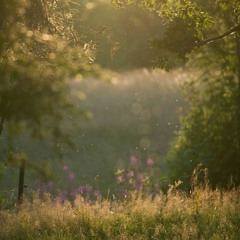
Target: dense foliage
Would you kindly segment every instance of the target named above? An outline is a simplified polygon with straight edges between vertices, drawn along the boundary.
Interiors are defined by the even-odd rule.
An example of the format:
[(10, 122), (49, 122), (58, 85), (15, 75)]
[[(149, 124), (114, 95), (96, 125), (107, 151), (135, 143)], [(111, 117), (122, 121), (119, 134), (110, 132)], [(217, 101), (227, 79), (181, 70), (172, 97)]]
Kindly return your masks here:
[[(191, 55), (191, 66), (196, 67), (201, 69), (200, 76), (186, 84), (185, 89), (185, 94), (186, 98), (190, 104), (190, 113), (182, 120), (182, 131), (173, 146), (172, 151), (169, 155), (175, 170), (175, 177), (180, 178), (183, 173), (188, 180), (192, 170), (196, 164), (200, 162), (209, 168), (211, 182), (215, 185), (227, 185), (231, 181), (240, 184), (240, 89), (240, 64), (239, 53), (240, 34), (236, 33), (204, 46), (193, 55)], [(209, 34), (220, 36), (222, 32), (230, 31), (235, 25), (239, 27), (239, 3), (233, 0), (231, 4), (218, 1), (216, 5), (212, 4), (205, 5), (205, 8), (211, 16), (214, 23)], [(218, 27), (221, 23), (222, 28), (219, 33)], [(205, 3), (202, 3), (202, 9)]]
[(79, 11), (78, 16), (82, 24), (76, 26), (77, 31), (85, 31), (85, 38), (93, 41), (95, 48), (96, 58), (96, 62), (105, 68), (111, 69), (119, 71), (124, 71), (139, 68), (152, 66), (152, 61), (157, 55), (156, 49), (149, 48), (151, 38), (154, 36), (162, 36), (163, 32), (163, 28), (162, 23), (156, 14), (143, 9), (140, 9), (135, 6), (131, 6), (126, 9), (117, 9), (112, 7), (111, 5), (101, 1), (94, 1), (84, 4), (79, 0), (81, 10)]
[[(0, 42), (0, 116), (1, 154), (0, 158), (1, 164), (0, 169), (5, 164), (10, 161), (18, 165), (18, 161), (21, 157), (15, 155), (26, 149), (15, 149), (15, 143), (16, 135), (22, 132), (30, 134), (35, 139), (50, 137), (54, 140), (48, 143), (55, 147), (60, 140), (72, 146), (72, 143), (67, 136), (70, 130), (62, 128), (62, 123), (69, 119), (68, 115), (73, 112), (80, 117), (84, 113), (78, 108), (74, 107), (73, 98), (78, 97), (71, 94), (69, 83), (73, 77), (80, 77), (90, 71), (94, 72), (91, 62), (93, 61), (91, 49), (81, 40), (82, 36), (75, 31), (73, 27), (74, 23), (74, 3), (67, 0), (53, 1), (55, 0), (43, 1), (22, 0), (20, 1), (2, 1), (0, 6), (1, 10), (0, 27), (1, 31)], [(7, 142), (8, 147), (4, 148)]]
[(217, 184), (226, 185), (230, 178), (239, 185), (240, 181), (240, 109), (240, 38), (239, 34), (240, 26), (240, 2), (235, 0), (229, 1), (220, 0), (212, 1), (196, 1), (192, 0), (172, 1), (147, 1), (113, 1), (113, 4), (120, 6), (131, 3), (135, 3), (144, 8), (157, 12), (162, 20), (165, 24), (165, 33), (163, 38), (155, 39), (152, 44), (158, 48), (168, 50), (170, 54), (166, 55), (160, 55), (155, 63), (160, 67), (168, 69), (174, 66), (176, 62), (189, 60), (189, 66), (195, 69), (201, 69), (196, 72), (199, 77), (188, 82), (185, 88), (185, 94), (190, 106), (189, 114), (182, 121), (182, 128), (178, 138), (174, 144), (169, 155), (170, 162), (174, 170), (173, 174), (173, 178), (180, 178), (189, 179), (193, 168), (200, 162), (209, 168), (210, 172), (210, 178), (213, 184)]
[(49, 129), (50, 119), (54, 119), (54, 126), (51, 131), (56, 134), (57, 124), (62, 116), (63, 109), (68, 109), (71, 104), (66, 93), (68, 88), (67, 83), (70, 77), (74, 76), (78, 73), (83, 73), (90, 70), (89, 61), (90, 57), (90, 52), (82, 46), (80, 39), (72, 28), (73, 22), (73, 15), (69, 1), (3, 1), (1, 4), (1, 10), (4, 14), (0, 20), (1, 33), (0, 40), (0, 58), (1, 62), (0, 69), (1, 80), (0, 97), (0, 132), (2, 132), (4, 122), (13, 122), (15, 126), (20, 123), (27, 125), (27, 128), (37, 132), (45, 126)]

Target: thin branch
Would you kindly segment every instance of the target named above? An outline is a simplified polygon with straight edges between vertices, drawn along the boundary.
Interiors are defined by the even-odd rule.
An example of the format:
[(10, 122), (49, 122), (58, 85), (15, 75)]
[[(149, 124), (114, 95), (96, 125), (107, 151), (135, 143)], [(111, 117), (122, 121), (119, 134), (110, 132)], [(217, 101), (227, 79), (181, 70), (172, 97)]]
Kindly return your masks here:
[(197, 46), (200, 47), (206, 44), (222, 39), (226, 37), (235, 32), (240, 31), (240, 24), (239, 24), (235, 25), (235, 26), (231, 28), (227, 31), (220, 35), (206, 39), (197, 43)]

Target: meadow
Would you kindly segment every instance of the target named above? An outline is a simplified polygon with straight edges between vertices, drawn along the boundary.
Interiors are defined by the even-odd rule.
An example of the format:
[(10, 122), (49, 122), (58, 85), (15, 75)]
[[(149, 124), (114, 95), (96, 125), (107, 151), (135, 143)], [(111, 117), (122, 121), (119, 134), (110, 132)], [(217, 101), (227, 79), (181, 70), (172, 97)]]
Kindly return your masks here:
[[(205, 240), (240, 239), (240, 36), (240, 6), (238, 0), (227, 1), (223, 0), (205, 1), (101, 0), (35, 0), (2, 0), (0, 23), (0, 169), (0, 240), (71, 239), (137, 239), (198, 239)], [(150, 70), (150, 66), (159, 69)]]
[(184, 239), (209, 239), (220, 240), (225, 239), (238, 240), (240, 235), (240, 230), (239, 226), (240, 220), (240, 189), (235, 189), (222, 191), (218, 189), (212, 190), (205, 186), (195, 186), (193, 191), (188, 193), (177, 190), (177, 186), (171, 186), (166, 194), (160, 193), (153, 198), (152, 196), (145, 197), (138, 193), (133, 193), (123, 201), (103, 199), (100, 198), (93, 202), (79, 196), (77, 196), (74, 202), (61, 202), (47, 194), (42, 200), (36, 192), (31, 202), (25, 201), (23, 205), (10, 210), (0, 211), (0, 239), (11, 240), (46, 239), (50, 240), (91, 239), (138, 239)]
[(20, 206), (16, 204), (18, 168), (7, 168), (2, 184), (13, 184), (12, 190), (1, 196), (0, 203), (0, 239), (8, 240), (21, 239), (67, 240), (74, 239), (187, 239), (239, 239), (240, 233), (240, 189), (230, 185), (226, 190), (218, 188), (212, 189), (207, 179), (207, 171), (200, 166), (195, 169), (192, 178), (191, 189), (183, 190), (181, 180), (171, 184), (164, 177), (167, 171), (164, 157), (175, 134), (179, 129), (179, 108), (187, 108), (180, 94), (180, 86), (187, 78), (184, 72), (179, 71), (168, 74), (164, 72), (151, 72), (145, 69), (130, 73), (120, 75), (111, 79), (112, 83), (105, 82), (92, 78), (75, 82), (73, 88), (84, 101), (80, 101), (75, 104), (87, 110), (92, 120), (80, 120), (81, 131), (72, 136), (75, 140), (77, 148), (71, 150), (65, 146), (60, 149), (62, 154), (59, 160), (51, 155), (47, 144), (43, 142), (33, 144), (30, 148), (26, 147), (30, 140), (25, 136), (20, 136), (15, 147), (26, 149), (33, 162), (41, 161), (35, 157), (47, 157), (50, 161), (42, 162), (44, 169), (50, 172), (44, 178), (36, 171), (27, 166), (26, 171), (26, 185), (24, 201)]

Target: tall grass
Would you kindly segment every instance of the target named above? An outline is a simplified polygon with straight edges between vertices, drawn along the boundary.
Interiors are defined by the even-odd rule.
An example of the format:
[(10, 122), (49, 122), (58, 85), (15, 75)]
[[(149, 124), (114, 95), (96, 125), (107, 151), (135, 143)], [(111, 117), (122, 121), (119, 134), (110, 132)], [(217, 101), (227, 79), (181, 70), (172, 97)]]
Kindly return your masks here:
[(79, 195), (73, 203), (66, 201), (63, 204), (47, 195), (42, 201), (36, 193), (32, 202), (26, 202), (16, 210), (0, 211), (0, 239), (22, 239), (26, 240), (31, 239), (103, 239), (210, 239), (239, 239), (240, 235), (240, 189), (235, 189), (223, 191), (217, 190), (212, 190), (207, 187), (202, 187), (196, 186), (190, 194), (178, 190), (174, 187), (170, 188), (167, 194), (159, 194), (153, 198), (132, 194), (131, 198), (124, 201), (113, 201), (100, 199), (93, 203), (85, 200)]

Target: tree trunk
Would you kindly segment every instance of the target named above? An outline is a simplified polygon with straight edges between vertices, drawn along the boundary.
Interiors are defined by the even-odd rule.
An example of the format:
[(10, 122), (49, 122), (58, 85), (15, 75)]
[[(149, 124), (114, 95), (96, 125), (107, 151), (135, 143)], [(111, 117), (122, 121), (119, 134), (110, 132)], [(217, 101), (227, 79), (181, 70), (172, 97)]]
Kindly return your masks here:
[(24, 182), (25, 166), (25, 160), (23, 157), (20, 161), (19, 172), (19, 179), (18, 194), (18, 205), (21, 205), (23, 201), (23, 196), (24, 186)]
[(237, 75), (237, 97), (236, 101), (237, 111), (237, 130), (236, 128), (237, 134), (237, 152), (236, 157), (237, 157), (236, 161), (236, 165), (237, 173), (236, 171), (237, 176), (238, 176), (236, 180), (239, 182), (240, 182), (239, 176), (240, 166), (240, 32), (237, 32), (236, 35), (236, 45), (237, 63), (237, 67), (236, 71)]
[(5, 118), (4, 114), (3, 114), (0, 119), (0, 136), (2, 134), (3, 130), (3, 126)]
[(236, 33), (236, 44), (237, 62), (237, 81), (238, 85), (237, 102), (237, 140), (238, 156), (239, 160), (240, 158), (240, 33)]

